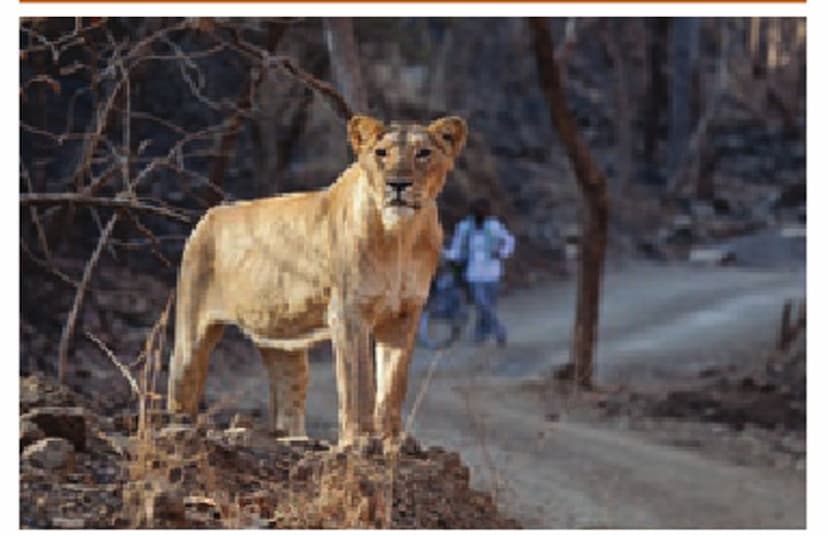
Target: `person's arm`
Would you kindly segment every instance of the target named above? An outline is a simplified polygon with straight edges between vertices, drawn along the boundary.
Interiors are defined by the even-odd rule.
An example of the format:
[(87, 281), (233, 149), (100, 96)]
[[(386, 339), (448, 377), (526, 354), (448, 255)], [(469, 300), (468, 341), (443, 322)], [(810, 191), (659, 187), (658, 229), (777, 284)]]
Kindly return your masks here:
[(463, 219), (456, 224), (449, 248), (445, 249), (443, 252), (443, 256), (450, 261), (460, 261), (463, 254), (462, 250), (463, 236), (465, 232)]
[(497, 236), (499, 244), (498, 255), (499, 258), (504, 259), (509, 258), (514, 251), (515, 245), (515, 238), (499, 220), (496, 227)]

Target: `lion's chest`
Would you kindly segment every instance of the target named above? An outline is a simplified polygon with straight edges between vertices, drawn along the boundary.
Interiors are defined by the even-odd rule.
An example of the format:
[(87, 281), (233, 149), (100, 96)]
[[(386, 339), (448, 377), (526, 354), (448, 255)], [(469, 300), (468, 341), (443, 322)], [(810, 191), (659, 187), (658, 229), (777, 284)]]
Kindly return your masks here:
[(423, 260), (408, 257), (398, 261), (394, 259), (386, 260), (385, 265), (382, 269), (372, 269), (363, 274), (361, 286), (357, 300), (376, 317), (384, 317), (390, 315), (398, 315), (403, 311), (422, 304), (427, 300), (432, 270)]

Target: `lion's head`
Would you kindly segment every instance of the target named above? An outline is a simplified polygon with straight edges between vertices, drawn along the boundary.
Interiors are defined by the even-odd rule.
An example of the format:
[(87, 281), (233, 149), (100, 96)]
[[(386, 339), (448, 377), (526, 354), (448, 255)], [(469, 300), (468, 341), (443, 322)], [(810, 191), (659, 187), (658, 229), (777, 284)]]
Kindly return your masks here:
[(387, 125), (376, 119), (365, 116), (353, 116), (348, 123), (348, 135), (359, 164), (369, 178), (374, 202), (382, 209), (383, 220), (387, 223), (402, 221), (416, 214), (419, 209), (427, 203), (433, 201), (442, 190), (447, 172), (452, 169), (456, 157), (465, 144), (467, 133), (466, 121), (458, 117), (445, 117), (434, 121), (427, 126), (414, 123), (393, 122)]

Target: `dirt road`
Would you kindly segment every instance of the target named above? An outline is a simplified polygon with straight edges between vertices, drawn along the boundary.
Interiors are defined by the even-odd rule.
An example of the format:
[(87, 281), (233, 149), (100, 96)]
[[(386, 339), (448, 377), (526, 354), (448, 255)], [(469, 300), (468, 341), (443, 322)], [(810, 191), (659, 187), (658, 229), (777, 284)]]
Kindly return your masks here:
[[(632, 429), (580, 418), (576, 403), (562, 397), (552, 409), (557, 417), (549, 421), (550, 395), (542, 380), (553, 367), (566, 362), (574, 301), (573, 280), (515, 292), (502, 299), (502, 318), (511, 330), (508, 348), (476, 347), (463, 343), (436, 358), (431, 351), (417, 350), (407, 397), (408, 414), (421, 396), (409, 429), (420, 441), (457, 450), (471, 469), (474, 485), (495, 491), (499, 505), (529, 528), (792, 528), (805, 526), (805, 473), (712, 457), (703, 449), (658, 440)], [(599, 382), (652, 390), (694, 376), (704, 367), (748, 359), (773, 341), (783, 301), (804, 298), (804, 272), (795, 270), (756, 271), (732, 268), (637, 266), (606, 275), (597, 360)], [(310, 435), (331, 437), (335, 430), (336, 396), (330, 360), (314, 360), (307, 413)], [(260, 373), (254, 377), (240, 374), (238, 385), (225, 387), (260, 394), (263, 408), (265, 387)], [(433, 363), (433, 376), (424, 382)]]

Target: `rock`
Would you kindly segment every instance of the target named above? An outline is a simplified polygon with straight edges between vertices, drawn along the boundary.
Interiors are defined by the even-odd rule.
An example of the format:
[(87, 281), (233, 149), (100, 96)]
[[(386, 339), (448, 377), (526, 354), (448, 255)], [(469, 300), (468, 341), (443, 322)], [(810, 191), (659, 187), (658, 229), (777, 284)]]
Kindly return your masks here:
[(689, 262), (694, 263), (712, 265), (723, 265), (736, 259), (730, 249), (713, 247), (697, 247), (691, 249), (688, 255)]
[(81, 529), (85, 528), (86, 523), (83, 518), (72, 518), (54, 517), (51, 522), (52, 528), (59, 529)]
[(423, 453), (422, 449), (419, 443), (411, 436), (406, 436), (402, 442), (400, 449), (402, 453), (408, 456), (417, 457), (422, 457)]
[(800, 206), (806, 204), (806, 194), (807, 190), (805, 181), (801, 181), (787, 186), (780, 191), (775, 203), (775, 208), (790, 208)]
[(679, 214), (673, 218), (671, 227), (674, 231), (685, 230), (692, 230), (693, 224), (693, 220), (691, 216), (684, 214)]
[(690, 210), (693, 217), (697, 220), (704, 220), (712, 218), (715, 216), (716, 212), (712, 204), (706, 202), (700, 201), (695, 201), (690, 204)]
[(160, 439), (167, 440), (175, 442), (190, 441), (194, 439), (196, 435), (194, 427), (188, 425), (178, 424), (173, 424), (168, 426), (167, 426), (158, 431), (157, 436)]
[(72, 444), (67, 439), (50, 437), (38, 441), (25, 448), (21, 456), (21, 460), (29, 463), (33, 466), (48, 470), (61, 470), (72, 469), (74, 465), (74, 458), (75, 450)]
[(20, 419), (20, 451), (21, 451), (31, 444), (46, 437), (44, 433), (35, 423), (30, 420), (24, 419)]
[(782, 238), (799, 239), (803, 239), (807, 237), (806, 230), (806, 226), (802, 225), (789, 225), (791, 226), (786, 226), (780, 229), (780, 235)]
[(251, 429), (246, 427), (232, 427), (225, 430), (224, 435), (225, 439), (232, 445), (237, 446), (251, 446), (252, 438), (253, 433)]
[(35, 407), (44, 406), (77, 406), (76, 397), (68, 388), (40, 375), (32, 375), (20, 379), (20, 412), (24, 413)]
[(133, 437), (127, 436), (114, 432), (102, 435), (102, 439), (109, 448), (120, 457), (126, 457), (133, 444)]
[(28, 420), (34, 423), (42, 430), (46, 437), (62, 438), (71, 442), (77, 451), (84, 451), (86, 447), (86, 411), (80, 407), (61, 407), (47, 406), (34, 409), (22, 416), (22, 420)]
[(220, 521), (222, 517), (220, 508), (214, 500), (208, 497), (202, 496), (188, 496), (183, 499), (185, 518), (189, 523), (191, 527), (206, 528), (221, 528)]
[(147, 519), (148, 525), (153, 528), (184, 528), (188, 527), (184, 500), (178, 492), (170, 490), (162, 490), (154, 492), (150, 497), (149, 504), (149, 519)]
[(236, 413), (232, 418), (230, 424), (230, 428), (253, 428), (254, 424), (253, 420), (250, 416), (240, 413)]

